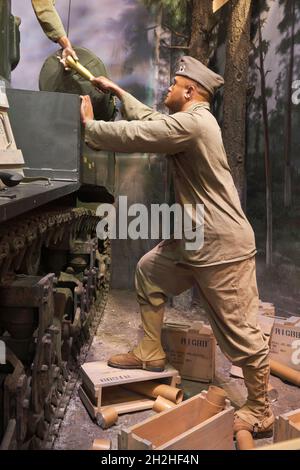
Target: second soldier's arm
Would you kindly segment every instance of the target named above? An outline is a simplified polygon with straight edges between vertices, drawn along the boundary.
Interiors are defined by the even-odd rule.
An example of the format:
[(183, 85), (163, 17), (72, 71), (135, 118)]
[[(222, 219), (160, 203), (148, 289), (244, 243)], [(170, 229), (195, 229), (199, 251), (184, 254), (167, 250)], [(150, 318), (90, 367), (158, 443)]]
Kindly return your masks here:
[(38, 20), (43, 30), (49, 39), (57, 43), (61, 46), (63, 50), (62, 55), (62, 59), (65, 59), (69, 54), (76, 60), (78, 59), (70, 41), (68, 38), (61, 20), (55, 8), (55, 0), (32, 0), (32, 5)]

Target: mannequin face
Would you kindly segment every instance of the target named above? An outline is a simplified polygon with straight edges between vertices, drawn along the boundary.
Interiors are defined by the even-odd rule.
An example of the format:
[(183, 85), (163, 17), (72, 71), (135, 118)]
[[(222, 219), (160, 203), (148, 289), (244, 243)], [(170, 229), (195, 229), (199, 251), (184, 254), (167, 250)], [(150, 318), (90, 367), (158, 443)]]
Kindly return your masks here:
[(165, 99), (164, 103), (172, 113), (186, 110), (192, 103), (197, 102), (201, 102), (206, 101), (210, 102), (209, 92), (207, 91), (196, 82), (186, 77), (176, 75), (171, 85), (168, 90), (168, 93)]
[(169, 88), (168, 93), (165, 99), (164, 103), (172, 113), (180, 111), (186, 103), (188, 98), (187, 93), (188, 95), (188, 83), (186, 78), (181, 76), (175, 76), (173, 82)]

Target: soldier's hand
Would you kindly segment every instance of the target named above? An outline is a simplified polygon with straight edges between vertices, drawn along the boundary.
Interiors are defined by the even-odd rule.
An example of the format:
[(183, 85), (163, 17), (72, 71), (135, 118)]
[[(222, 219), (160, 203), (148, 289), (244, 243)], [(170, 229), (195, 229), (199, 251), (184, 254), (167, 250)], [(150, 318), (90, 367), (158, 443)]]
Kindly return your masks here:
[(69, 69), (66, 64), (66, 59), (68, 56), (72, 56), (75, 61), (77, 61), (79, 60), (76, 53), (72, 47), (67, 47), (63, 49), (62, 53), (62, 57), (60, 61), (64, 66), (66, 70), (70, 70)]
[(115, 84), (110, 80), (107, 78), (103, 76), (92, 78), (91, 81), (95, 87), (106, 93), (111, 92), (113, 89)]
[(67, 67), (66, 62), (66, 57), (71, 55), (75, 61), (79, 60), (75, 51), (73, 48), (71, 43), (67, 36), (62, 36), (64, 37), (59, 38), (58, 42), (62, 48), (62, 51), (60, 61), (63, 65), (66, 70), (71, 70)]
[(87, 121), (95, 119), (94, 118), (94, 114), (92, 104), (90, 97), (91, 96), (85, 95), (87, 96), (81, 96), (81, 120), (84, 125), (85, 125)]
[(100, 76), (92, 79), (91, 80), (94, 86), (103, 92), (106, 93), (110, 92), (114, 94), (120, 98), (121, 96), (124, 92), (118, 85), (106, 77), (102, 76)]

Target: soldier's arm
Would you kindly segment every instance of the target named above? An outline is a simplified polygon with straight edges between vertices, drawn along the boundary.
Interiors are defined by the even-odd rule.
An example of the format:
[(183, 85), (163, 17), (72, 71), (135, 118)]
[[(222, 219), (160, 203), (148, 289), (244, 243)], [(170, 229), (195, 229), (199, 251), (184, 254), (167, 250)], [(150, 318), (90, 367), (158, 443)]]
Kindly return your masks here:
[(63, 49), (62, 58), (64, 59), (70, 54), (74, 59), (78, 59), (70, 41), (65, 31), (64, 27), (55, 7), (55, 0), (31, 0), (33, 8), (35, 12), (37, 18), (43, 30), (49, 39), (53, 41), (58, 43)]
[(110, 122), (94, 120), (93, 107), (89, 96), (82, 96), (81, 117), (82, 122), (85, 127), (85, 139), (88, 145), (93, 148), (110, 151), (130, 153), (140, 152), (145, 153), (155, 153), (174, 154), (185, 151), (194, 141), (194, 137), (199, 135), (199, 123), (191, 113), (180, 112), (169, 116), (163, 116), (161, 120), (145, 121), (138, 120)]
[(163, 114), (155, 111), (148, 106), (142, 103), (115, 83), (106, 77), (100, 76), (92, 80), (92, 83), (103, 92), (111, 92), (117, 96), (122, 102), (122, 114), (128, 121), (135, 120), (156, 120), (161, 119), (165, 116)]
[(144, 153), (159, 153), (171, 155), (186, 151), (194, 143), (194, 139), (199, 137), (199, 123), (196, 117), (189, 113), (182, 112), (174, 114), (171, 116), (163, 116), (161, 120), (145, 121), (136, 120), (130, 121), (119, 121), (115, 122), (97, 121), (93, 120), (93, 113), (89, 97), (83, 97), (82, 108), (82, 121), (85, 126), (85, 139), (88, 145), (94, 148), (109, 151), (131, 153), (139, 152)]
[(122, 95), (122, 111), (125, 115), (128, 120), (159, 120), (163, 118), (164, 114), (153, 110), (153, 109), (139, 101), (133, 96), (127, 92)]
[(55, 8), (55, 0), (32, 0), (32, 5), (38, 20), (43, 30), (50, 40), (54, 42), (58, 42), (62, 38), (67, 37), (64, 27), (60, 18)]
[(131, 153), (139, 152), (144, 153), (152, 153), (173, 154), (181, 152), (187, 149), (189, 139), (187, 133), (183, 133), (181, 126), (180, 127), (174, 118), (172, 123), (166, 119), (157, 121), (121, 121), (111, 122), (90, 120), (86, 122), (85, 133), (85, 139), (87, 144), (94, 148), (102, 150), (118, 152)]

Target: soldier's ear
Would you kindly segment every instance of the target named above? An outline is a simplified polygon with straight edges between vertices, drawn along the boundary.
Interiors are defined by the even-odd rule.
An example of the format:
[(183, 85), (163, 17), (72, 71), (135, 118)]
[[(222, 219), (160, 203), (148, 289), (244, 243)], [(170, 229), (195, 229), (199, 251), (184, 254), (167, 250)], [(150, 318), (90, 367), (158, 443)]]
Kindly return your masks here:
[(185, 94), (186, 95), (184, 95), (186, 99), (191, 99), (195, 90), (195, 87), (193, 85), (189, 85), (186, 89)]

